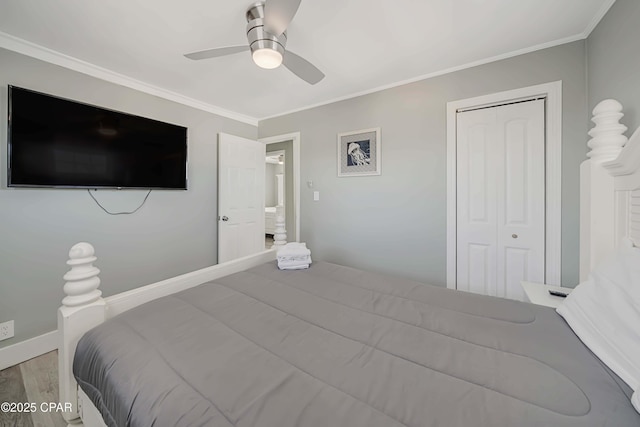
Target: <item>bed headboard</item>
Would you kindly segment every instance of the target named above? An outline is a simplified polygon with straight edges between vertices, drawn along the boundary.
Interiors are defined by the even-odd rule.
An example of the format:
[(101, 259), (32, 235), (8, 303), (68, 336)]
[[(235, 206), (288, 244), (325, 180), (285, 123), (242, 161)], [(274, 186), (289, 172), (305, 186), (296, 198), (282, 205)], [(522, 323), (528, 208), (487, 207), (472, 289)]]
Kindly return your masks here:
[(592, 138), (587, 145), (591, 150), (588, 154), (589, 159), (581, 164), (580, 204), (580, 281), (585, 280), (594, 265), (615, 250), (621, 237), (629, 237), (636, 245), (640, 246), (640, 127), (629, 139), (623, 134), (628, 128), (619, 122), (623, 116), (621, 104), (615, 100), (609, 99), (601, 102), (594, 108), (592, 121), (596, 124), (588, 133)]

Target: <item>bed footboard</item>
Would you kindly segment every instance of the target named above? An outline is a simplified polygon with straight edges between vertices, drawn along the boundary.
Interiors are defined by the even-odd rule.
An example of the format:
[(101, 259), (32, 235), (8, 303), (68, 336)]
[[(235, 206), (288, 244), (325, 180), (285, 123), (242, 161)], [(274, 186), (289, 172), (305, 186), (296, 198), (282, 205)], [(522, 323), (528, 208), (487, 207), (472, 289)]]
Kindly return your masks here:
[[(58, 312), (59, 354), (59, 397), (61, 403), (71, 403), (73, 410), (62, 414), (69, 425), (81, 425), (82, 412), (78, 404), (78, 387), (73, 374), (73, 360), (78, 342), (86, 332), (102, 323), (108, 318), (155, 299), (193, 287), (209, 281), (245, 270), (276, 259), (276, 249), (267, 250), (259, 253), (201, 269), (105, 298), (99, 289), (100, 281), (98, 275), (101, 271), (92, 264), (97, 260), (92, 244), (82, 242), (75, 245), (70, 250), (68, 264), (72, 269), (64, 275), (65, 282), (64, 291), (66, 295)], [(277, 243), (286, 243), (283, 235), (278, 235)]]

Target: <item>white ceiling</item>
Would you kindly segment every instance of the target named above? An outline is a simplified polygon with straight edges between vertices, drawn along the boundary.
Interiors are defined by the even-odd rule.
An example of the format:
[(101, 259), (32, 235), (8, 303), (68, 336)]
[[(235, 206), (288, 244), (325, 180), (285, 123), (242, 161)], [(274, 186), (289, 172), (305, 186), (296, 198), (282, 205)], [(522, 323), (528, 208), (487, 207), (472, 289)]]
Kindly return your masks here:
[[(93, 72), (111, 79), (123, 78), (128, 85), (185, 100), (193, 105), (214, 106), (215, 111), (238, 113), (249, 122), (343, 98), (496, 58), (505, 57), (586, 37), (615, 0), (304, 0), (288, 31), (288, 48), (312, 62), (326, 74), (326, 78), (315, 86), (305, 83), (283, 67), (273, 70), (263, 70), (254, 65), (248, 53), (194, 62), (183, 57), (184, 53), (220, 46), (246, 44), (244, 13), (251, 0), (0, 0), (0, 37), (0, 47), (34, 52), (43, 47), (69, 57), (58, 56), (58, 62), (72, 63), (76, 59), (116, 73)], [(86, 64), (79, 63), (78, 69), (87, 70)]]

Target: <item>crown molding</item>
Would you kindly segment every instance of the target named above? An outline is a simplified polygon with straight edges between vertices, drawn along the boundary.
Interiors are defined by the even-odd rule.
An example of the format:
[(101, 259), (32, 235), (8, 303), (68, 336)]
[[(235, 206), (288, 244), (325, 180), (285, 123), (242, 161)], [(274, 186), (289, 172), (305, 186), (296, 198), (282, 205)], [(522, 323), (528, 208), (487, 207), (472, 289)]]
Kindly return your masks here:
[(15, 52), (78, 72), (158, 97), (234, 120), (255, 126), (259, 123), (257, 118), (221, 108), (141, 81), (73, 57), (36, 44), (0, 31), (0, 47)]
[(265, 117), (258, 119), (261, 121), (278, 117), (334, 103), (362, 96), (408, 84), (471, 68), (529, 53), (565, 44), (584, 39), (584, 33), (580, 33), (575, 35), (533, 46), (486, 58), (476, 61), (430, 73), (422, 75), (412, 78), (380, 86), (374, 88), (325, 101)]
[(617, 0), (606, 0), (593, 18), (587, 26), (583, 32), (583, 38), (587, 38), (596, 27), (616, 1)]
[(270, 116), (260, 118), (259, 121), (275, 118), (302, 111), (350, 99), (423, 80), (474, 67), (544, 49), (549, 48), (576, 41), (587, 39), (588, 37), (613, 5), (616, 0), (606, 0), (593, 18), (582, 32), (571, 36), (526, 48), (491, 57), (453, 67), (401, 81), (354, 93), (318, 103), (290, 110)]

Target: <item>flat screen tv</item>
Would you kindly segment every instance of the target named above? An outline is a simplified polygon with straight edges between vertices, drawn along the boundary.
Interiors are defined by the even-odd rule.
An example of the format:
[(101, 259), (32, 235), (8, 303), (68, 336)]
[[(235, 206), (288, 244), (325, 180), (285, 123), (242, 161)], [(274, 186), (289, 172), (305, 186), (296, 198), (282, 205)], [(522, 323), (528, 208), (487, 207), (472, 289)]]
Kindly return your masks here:
[(187, 190), (187, 128), (133, 115), (114, 111), (9, 85), (8, 128), (8, 187), (105, 188), (180, 189)]

